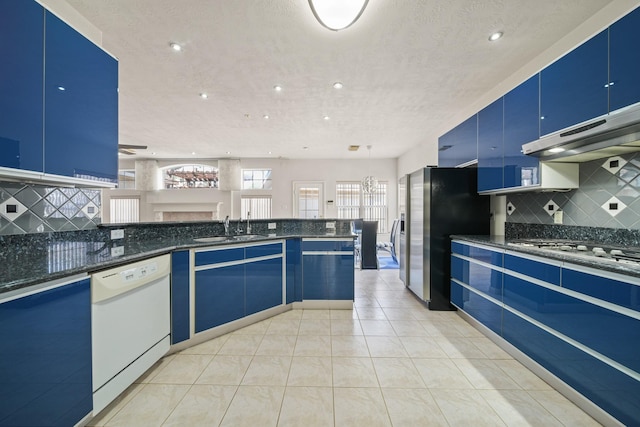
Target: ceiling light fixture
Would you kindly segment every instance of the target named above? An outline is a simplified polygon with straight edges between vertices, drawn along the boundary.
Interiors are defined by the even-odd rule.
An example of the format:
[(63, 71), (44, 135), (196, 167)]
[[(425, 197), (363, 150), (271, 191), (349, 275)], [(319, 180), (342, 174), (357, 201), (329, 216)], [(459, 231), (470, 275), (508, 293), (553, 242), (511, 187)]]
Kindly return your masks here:
[(190, 153), (193, 155), (194, 155), (197, 153), (195, 152)]
[(204, 93), (200, 93), (199, 96), (203, 99), (208, 99), (208, 94)]
[(178, 52), (182, 50), (182, 46), (180, 44), (173, 42), (172, 41), (169, 45), (174, 51), (178, 51)]
[(362, 14), (368, 3), (368, 0), (308, 0), (312, 11), (318, 22), (329, 30), (336, 31), (347, 28), (353, 24)]
[(336, 82), (333, 84), (333, 88), (338, 89), (339, 89), (343, 88), (343, 84), (340, 82)]
[(264, 115), (263, 116), (264, 119), (269, 119), (270, 117), (270, 116), (266, 114)]
[(367, 144), (367, 148), (369, 152), (369, 163), (368, 161), (369, 174), (363, 178), (361, 183), (363, 192), (367, 193), (371, 193), (375, 192), (378, 186), (378, 180), (371, 173), (371, 150), (372, 146)]
[(490, 41), (495, 41), (499, 39), (503, 36), (503, 32), (499, 31), (490, 35), (489, 40)]
[(278, 92), (282, 91), (282, 87), (280, 85), (276, 85), (272, 88), (277, 92)]
[(322, 118), (326, 121), (330, 120), (330, 117), (326, 115)]

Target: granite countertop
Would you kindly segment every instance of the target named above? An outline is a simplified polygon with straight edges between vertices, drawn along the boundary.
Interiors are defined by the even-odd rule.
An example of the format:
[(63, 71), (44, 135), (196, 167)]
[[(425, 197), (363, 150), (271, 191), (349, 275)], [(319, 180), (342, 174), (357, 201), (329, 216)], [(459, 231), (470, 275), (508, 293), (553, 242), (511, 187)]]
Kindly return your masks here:
[(44, 241), (37, 245), (14, 245), (10, 248), (4, 248), (0, 263), (0, 294), (23, 289), (40, 283), (62, 279), (80, 274), (90, 274), (94, 272), (169, 253), (174, 250), (233, 245), (290, 238), (355, 238), (352, 233), (319, 233), (301, 232), (295, 233), (283, 231), (279, 233), (260, 235), (247, 240), (236, 241), (230, 240), (219, 242), (197, 242), (193, 237), (180, 234), (131, 238), (127, 238), (116, 243), (124, 246), (124, 255), (111, 257), (111, 248), (115, 243), (107, 237), (81, 238), (71, 233), (68, 238), (58, 238), (53, 241)]
[(520, 246), (509, 244), (518, 239), (510, 239), (503, 236), (465, 235), (455, 235), (450, 238), (489, 246), (499, 249), (528, 254), (568, 263), (580, 265), (591, 268), (640, 278), (640, 266), (618, 262), (610, 259), (595, 257), (585, 257), (561, 251), (546, 250), (536, 247)]

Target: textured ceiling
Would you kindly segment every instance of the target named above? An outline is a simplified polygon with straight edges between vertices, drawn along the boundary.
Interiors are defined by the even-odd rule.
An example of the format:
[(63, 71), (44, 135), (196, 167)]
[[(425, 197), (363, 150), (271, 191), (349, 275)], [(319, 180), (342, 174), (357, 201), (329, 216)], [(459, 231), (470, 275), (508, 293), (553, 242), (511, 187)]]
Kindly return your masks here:
[[(424, 136), (443, 133), (455, 115), (610, 2), (600, 0), (372, 0), (358, 22), (341, 32), (328, 31), (316, 21), (306, 0), (66, 0), (103, 32), (103, 47), (120, 59), (120, 143), (149, 145), (149, 150), (139, 152), (137, 157), (178, 158), (211, 158), (238, 157), (331, 158), (367, 158), (366, 145), (372, 145), (371, 158), (396, 158), (418, 144), (435, 143)], [(496, 30), (505, 31), (505, 37), (491, 44), (486, 38)], [(183, 44), (183, 52), (174, 52), (168, 45), (171, 40)], [(346, 151), (351, 144), (364, 146), (356, 153)], [(345, 83), (340, 91), (331, 86), (336, 80)], [(279, 94), (272, 89), (277, 84), (284, 88)], [(209, 93), (209, 100), (199, 98), (201, 92)]]

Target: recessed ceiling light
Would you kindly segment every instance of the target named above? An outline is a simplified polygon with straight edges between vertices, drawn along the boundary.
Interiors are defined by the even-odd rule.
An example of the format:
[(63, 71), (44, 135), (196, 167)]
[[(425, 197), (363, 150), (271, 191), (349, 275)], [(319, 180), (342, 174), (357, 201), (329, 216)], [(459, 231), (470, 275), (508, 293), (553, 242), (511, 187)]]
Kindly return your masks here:
[(180, 44), (173, 42), (172, 42), (169, 44), (171, 48), (175, 51), (180, 51), (182, 50), (182, 46)]
[(264, 115), (263, 116), (264, 119), (269, 119), (270, 117), (270, 116), (266, 114)]
[(322, 118), (326, 121), (330, 120), (330, 117), (326, 115)]
[(280, 85), (276, 85), (272, 88), (277, 92), (278, 92), (282, 91), (282, 87)]
[(204, 93), (200, 93), (199, 96), (203, 99), (208, 99), (208, 94)]
[(268, 154), (272, 154), (271, 150), (270, 152), (269, 150)]
[(227, 156), (228, 155), (232, 153), (229, 151), (226, 152)]
[(490, 41), (495, 41), (499, 39), (503, 36), (503, 32), (499, 31), (490, 35), (489, 40)]
[(151, 155), (156, 155), (156, 152), (152, 152)]
[(335, 89), (339, 89), (343, 88), (343, 84), (340, 82), (335, 82), (333, 85), (333, 86)]
[(190, 153), (193, 155), (194, 155), (197, 153), (195, 152)]

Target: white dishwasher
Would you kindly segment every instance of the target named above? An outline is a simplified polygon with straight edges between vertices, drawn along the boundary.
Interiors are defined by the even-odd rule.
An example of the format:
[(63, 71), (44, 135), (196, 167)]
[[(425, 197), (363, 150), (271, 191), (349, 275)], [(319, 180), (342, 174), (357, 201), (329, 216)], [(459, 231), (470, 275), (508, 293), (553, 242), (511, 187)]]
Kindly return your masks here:
[(92, 322), (92, 343), (93, 415), (97, 415), (102, 410), (168, 351), (170, 346), (170, 255), (164, 255), (96, 273), (91, 276)]

